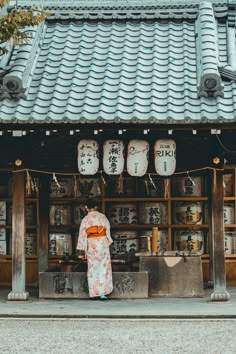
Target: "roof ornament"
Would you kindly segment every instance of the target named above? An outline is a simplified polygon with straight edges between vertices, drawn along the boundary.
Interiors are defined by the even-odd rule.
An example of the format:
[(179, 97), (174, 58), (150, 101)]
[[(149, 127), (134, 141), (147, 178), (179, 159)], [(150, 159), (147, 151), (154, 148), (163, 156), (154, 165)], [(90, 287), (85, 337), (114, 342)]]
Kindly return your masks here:
[(198, 89), (198, 97), (211, 97), (224, 96), (223, 91), (223, 85), (220, 74), (218, 68), (219, 63), (218, 42), (217, 30), (213, 7), (212, 3), (207, 1), (202, 1), (199, 5), (199, 16), (196, 23), (197, 60)]
[(11, 57), (13, 46), (10, 49), (7, 54), (3, 55), (2, 61), (0, 61), (0, 101), (6, 98), (15, 100), (26, 97), (25, 91), (29, 85), (29, 81), (31, 72), (39, 45), (39, 43), (42, 33), (43, 25), (38, 26), (27, 29), (29, 30), (32, 36), (28, 42), (28, 43), (18, 46), (17, 50), (18, 50), (14, 64), (9, 65)]

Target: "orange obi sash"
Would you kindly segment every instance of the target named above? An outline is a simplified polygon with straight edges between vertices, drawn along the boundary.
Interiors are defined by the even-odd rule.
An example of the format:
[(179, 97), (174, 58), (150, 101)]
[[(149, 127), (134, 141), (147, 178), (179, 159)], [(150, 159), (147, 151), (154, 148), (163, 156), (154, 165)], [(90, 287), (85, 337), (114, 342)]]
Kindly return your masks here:
[(106, 228), (105, 228), (102, 226), (92, 226), (86, 229), (87, 235), (88, 238), (97, 237), (101, 237), (106, 236)]

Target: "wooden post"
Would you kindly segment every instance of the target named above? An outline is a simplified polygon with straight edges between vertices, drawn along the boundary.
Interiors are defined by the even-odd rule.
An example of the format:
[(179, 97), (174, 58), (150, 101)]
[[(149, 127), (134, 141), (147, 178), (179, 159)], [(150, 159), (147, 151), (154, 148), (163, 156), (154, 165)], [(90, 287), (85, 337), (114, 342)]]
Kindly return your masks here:
[(38, 253), (38, 268), (39, 272), (45, 272), (48, 268), (48, 251), (49, 221), (49, 204), (50, 184), (50, 180), (48, 176), (42, 176), (40, 180), (39, 187), (39, 235), (38, 248), (39, 246)]
[(25, 222), (25, 172), (14, 172), (13, 175), (13, 190), (12, 213), (12, 291), (8, 295), (8, 300), (28, 300), (29, 294), (25, 290), (25, 231), (26, 227)]
[(214, 290), (211, 296), (211, 301), (228, 301), (230, 298), (230, 296), (226, 289), (225, 259), (224, 252), (224, 200), (223, 177), (223, 171), (219, 170), (213, 170), (212, 193), (212, 229), (213, 257), (213, 274)]
[(213, 277), (214, 271), (213, 266), (214, 264), (213, 259), (214, 255), (213, 250), (213, 240), (214, 230), (213, 219), (212, 200), (212, 186), (213, 182), (212, 173), (208, 178), (207, 190), (211, 191), (208, 196), (208, 231), (209, 229), (208, 236), (208, 243), (209, 263), (209, 277), (208, 282), (207, 284), (208, 288), (213, 288), (214, 284)]
[(157, 227), (153, 227), (152, 230), (152, 252), (158, 252), (158, 229)]

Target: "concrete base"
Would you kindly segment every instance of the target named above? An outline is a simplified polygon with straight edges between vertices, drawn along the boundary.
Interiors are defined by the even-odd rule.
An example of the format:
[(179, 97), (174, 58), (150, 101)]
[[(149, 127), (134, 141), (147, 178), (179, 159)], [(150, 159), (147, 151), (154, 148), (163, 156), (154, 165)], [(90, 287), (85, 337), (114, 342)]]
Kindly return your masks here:
[[(72, 298), (85, 299), (89, 298), (88, 293), (88, 288), (86, 272), (41, 272), (39, 275), (39, 298), (52, 298), (56, 299), (61, 298)], [(114, 290), (109, 296), (109, 298), (120, 299), (125, 299), (148, 298), (148, 272), (113, 272), (113, 284)]]
[(225, 290), (227, 289), (223, 289), (220, 291), (214, 291), (211, 295), (211, 301), (228, 301), (230, 298), (230, 294)]
[(201, 259), (199, 256), (193, 257), (152, 257), (140, 257), (140, 271), (148, 271), (149, 275), (149, 296), (154, 296), (186, 297), (200, 297), (204, 296), (203, 280)]
[(11, 291), (8, 295), (8, 300), (17, 301), (27, 301), (29, 298), (29, 293), (26, 291), (21, 292), (17, 292)]

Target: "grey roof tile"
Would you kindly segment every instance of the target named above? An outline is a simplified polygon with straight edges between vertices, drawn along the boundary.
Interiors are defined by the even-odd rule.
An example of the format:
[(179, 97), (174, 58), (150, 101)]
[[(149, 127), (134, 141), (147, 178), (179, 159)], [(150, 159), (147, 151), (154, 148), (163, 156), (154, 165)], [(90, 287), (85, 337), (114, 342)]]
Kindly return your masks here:
[[(13, 119), (18, 121), (51, 122), (119, 122), (126, 122), (183, 123), (200, 123), (204, 120), (209, 122), (217, 121), (221, 116), (225, 122), (235, 120), (236, 94), (236, 82), (224, 82), (224, 97), (208, 98), (203, 97), (199, 98), (197, 90), (197, 57), (195, 31), (195, 23), (184, 21), (179, 23), (171, 22), (161, 23), (157, 21), (125, 22), (100, 22), (96, 23), (68, 21), (64, 23), (47, 23), (38, 56), (37, 62), (32, 73), (32, 78), (26, 100), (13, 101), (6, 99), (0, 102), (0, 120), (6, 122)], [(226, 28), (224, 22), (219, 22), (217, 29), (219, 48), (219, 57), (222, 64), (227, 64), (227, 39)], [(215, 66), (215, 57), (206, 45), (203, 52), (204, 70), (212, 69), (212, 62)], [(207, 9), (207, 19), (209, 16), (209, 9)], [(18, 56), (14, 53), (13, 59)], [(208, 33), (204, 37), (208, 39)]]

